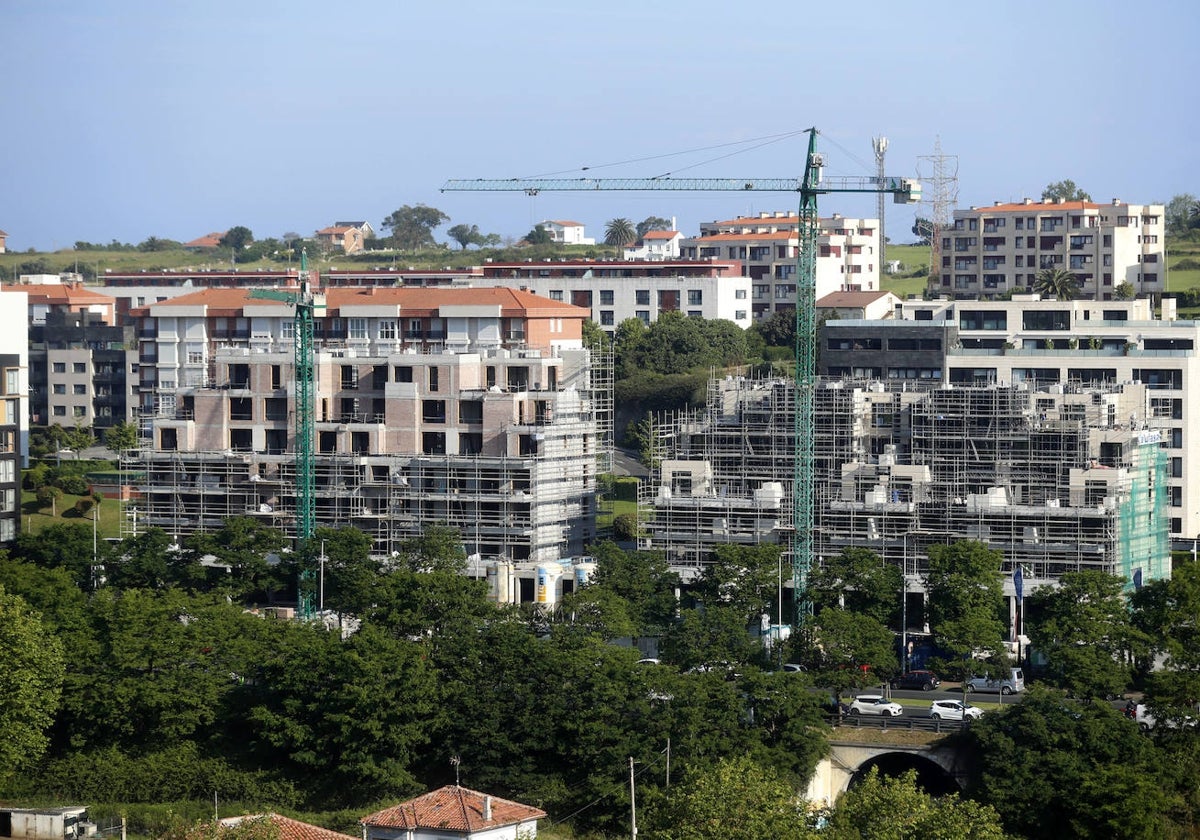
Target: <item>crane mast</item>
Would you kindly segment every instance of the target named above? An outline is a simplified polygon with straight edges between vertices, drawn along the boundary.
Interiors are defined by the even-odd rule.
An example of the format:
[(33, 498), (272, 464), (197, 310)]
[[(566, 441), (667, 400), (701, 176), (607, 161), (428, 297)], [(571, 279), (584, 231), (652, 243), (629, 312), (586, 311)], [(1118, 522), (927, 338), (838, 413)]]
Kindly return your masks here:
[(891, 194), (895, 203), (914, 203), (920, 200), (920, 183), (914, 179), (882, 176), (824, 178), (822, 157), (816, 150), (817, 129), (810, 128), (807, 154), (802, 178), (707, 178), (679, 179), (670, 177), (613, 179), (601, 178), (549, 179), (452, 179), (443, 184), (442, 191), (520, 191), (533, 196), (542, 191), (736, 191), (793, 192), (799, 195), (795, 357), (794, 475), (792, 499), (793, 529), (793, 580), (798, 623), (812, 610), (805, 594), (813, 559), (813, 536), (815, 499), (814, 392), (816, 377), (816, 321), (815, 308), (817, 246), (820, 229), (817, 195), (833, 193)]

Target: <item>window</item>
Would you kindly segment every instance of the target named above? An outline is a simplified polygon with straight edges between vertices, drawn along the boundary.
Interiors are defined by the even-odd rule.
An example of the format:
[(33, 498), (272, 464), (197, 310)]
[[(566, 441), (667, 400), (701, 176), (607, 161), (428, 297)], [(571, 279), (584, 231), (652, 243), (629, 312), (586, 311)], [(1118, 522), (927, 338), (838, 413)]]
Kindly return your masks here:
[(735, 290), (735, 299), (740, 300), (745, 300), (747, 297), (747, 291), (744, 289)]
[(18, 380), (19, 378), (17, 369), (8, 369), (5, 373), (5, 381), (6, 385), (5, 389), (5, 393), (10, 394), (16, 394), (18, 391)]
[(53, 362), (52, 369), (54, 373), (65, 373), (65, 362)]
[(15, 478), (15, 461), (11, 459), (0, 460), (0, 482), (5, 483), (11, 483)]
[(422, 450), (424, 454), (438, 455), (442, 455), (446, 454), (446, 436), (444, 432), (422, 432)]
[(86, 385), (82, 384), (73, 384), (73, 394), (78, 395), (86, 395)]
[(603, 310), (600, 314), (600, 324), (603, 326), (610, 326), (614, 325), (614, 313), (610, 310)]
[(388, 319), (379, 321), (379, 338), (382, 340), (394, 340), (397, 336), (397, 325), (395, 320)]
[(428, 390), (431, 392), (437, 392), (439, 389), (439, 368), (432, 366), (428, 368)]
[(605, 306), (610, 306), (614, 305), (614, 290), (600, 290), (600, 305)]
[(564, 299), (563, 290), (550, 290), (548, 295), (551, 300), (558, 301), (563, 301)]
[(687, 310), (687, 317), (692, 318), (696, 318), (698, 319), (703, 317), (703, 314), (701, 310)]
[(81, 418), (85, 417), (85, 407), (81, 406), (74, 406), (73, 409), (73, 416), (76, 418)]
[(401, 382), (409, 383), (413, 382), (413, 368), (410, 366), (396, 366), (394, 369), (394, 382)]
[(80, 374), (86, 373), (86, 363), (82, 362), (73, 362), (73, 373)]
[(747, 317), (747, 310), (735, 310), (735, 320), (745, 320)]
[(65, 384), (59, 383), (55, 383), (53, 386), (53, 393), (57, 395), (65, 395), (66, 391), (66, 387)]
[(65, 406), (57, 405), (53, 407), (53, 415), (55, 416), (62, 417), (66, 415), (66, 411)]
[(359, 386), (359, 376), (357, 367), (353, 365), (342, 365), (340, 371), (340, 382), (342, 390), (356, 390)]
[(635, 312), (635, 317), (639, 320), (645, 325), (649, 325), (650, 319), (649, 311), (645, 310), (639, 310)]
[(688, 306), (699, 306), (703, 304), (702, 295), (702, 290), (688, 290)]
[(635, 304), (641, 306), (648, 306), (650, 303), (650, 290), (636, 290), (635, 295)]
[[(287, 319), (280, 321), (281, 327), (281, 338), (284, 340), (291, 341), (294, 337), (294, 321)], [(314, 332), (318, 331), (314, 326)]]
[(367, 320), (364, 318), (348, 318), (348, 338), (353, 339), (363, 340), (367, 339)]
[(446, 423), (446, 405), (444, 400), (425, 400), (423, 402), (422, 421), (428, 423)]

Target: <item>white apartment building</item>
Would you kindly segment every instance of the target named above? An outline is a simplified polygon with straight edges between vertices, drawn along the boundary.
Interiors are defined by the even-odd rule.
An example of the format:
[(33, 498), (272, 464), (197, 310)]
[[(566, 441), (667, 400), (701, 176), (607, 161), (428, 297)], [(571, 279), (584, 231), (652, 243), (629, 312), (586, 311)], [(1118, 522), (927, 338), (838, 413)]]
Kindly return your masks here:
[[(471, 555), (514, 562), (545, 562), (580, 554), (595, 537), (595, 476), (603, 455), (604, 395), (598, 395), (590, 357), (580, 342), (584, 310), (511, 289), (327, 289), (327, 313), (315, 320), (314, 454), (315, 514), (319, 526), (353, 525), (373, 537), (375, 555), (386, 556), (431, 524), (457, 526)], [(227, 516), (252, 516), (295, 537), (295, 395), (292, 308), (256, 297), (247, 289), (207, 289), (137, 309), (142, 397), (150, 447), (129, 453), (125, 466), (143, 479), (137, 522), (179, 535), (218, 528)]]
[(934, 293), (966, 297), (997, 297), (1007, 292), (1032, 290), (1037, 273), (1044, 269), (1065, 269), (1074, 274), (1080, 285), (1080, 297), (1110, 301), (1121, 283), (1128, 283), (1137, 295), (1163, 292), (1166, 286), (1164, 205), (1131, 205), (1114, 198), (1110, 204), (1074, 201), (1034, 201), (1027, 198), (1017, 203), (996, 202), (994, 206), (955, 211), (952, 229), (942, 232), (940, 265)]
[(666, 231), (659, 231), (647, 231), (638, 242), (624, 246), (624, 259), (629, 260), (677, 260), (680, 255), (680, 243), (683, 238), (682, 233), (674, 230)]
[[(799, 217), (793, 213), (778, 211), (702, 224), (700, 237), (682, 239), (679, 252), (684, 259), (703, 258), (741, 260), (752, 282), (752, 317), (758, 319), (784, 309), (794, 309), (796, 299), (799, 240)], [(816, 299), (836, 291), (875, 291), (879, 289), (879, 221), (872, 219), (851, 219), (835, 214), (821, 220), (815, 278)]]
[(706, 259), (702, 260), (575, 260), (484, 264), (482, 277), (472, 275), (467, 282), (474, 286), (497, 286), (514, 287), (589, 310), (591, 319), (611, 335), (623, 320), (635, 318), (648, 325), (665, 312), (679, 312), (689, 317), (730, 320), (743, 329), (752, 325), (751, 282), (743, 273), (737, 261)]

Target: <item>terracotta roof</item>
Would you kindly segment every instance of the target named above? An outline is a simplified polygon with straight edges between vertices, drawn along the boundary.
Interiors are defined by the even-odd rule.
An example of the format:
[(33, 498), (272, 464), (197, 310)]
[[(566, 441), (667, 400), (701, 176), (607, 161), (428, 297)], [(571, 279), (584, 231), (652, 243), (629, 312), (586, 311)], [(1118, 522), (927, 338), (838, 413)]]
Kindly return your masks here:
[[(343, 306), (365, 305), (398, 306), (403, 314), (419, 317), (423, 314), (432, 315), (441, 306), (499, 306), (504, 317), (513, 317), (522, 314), (549, 317), (587, 318), (591, 310), (551, 299), (526, 291), (505, 287), (367, 287), (336, 287), (325, 290), (327, 309), (332, 316)], [(155, 308), (179, 306), (206, 306), (214, 316), (221, 311), (236, 311), (255, 306), (279, 306), (279, 301), (251, 297), (249, 288), (212, 287), (152, 304)]]
[(799, 220), (798, 215), (789, 214), (782, 216), (768, 216), (764, 217), (754, 216), (739, 217), (730, 220), (716, 221), (711, 224), (717, 225), (735, 225), (746, 226), (768, 224), (798, 224)]
[(4, 284), (1, 288), (7, 292), (26, 292), (30, 303), (42, 303), (52, 305), (77, 305), (95, 303), (111, 306), (116, 305), (113, 297), (75, 283), (62, 283), (60, 284)]
[(643, 239), (671, 239), (679, 235), (679, 231), (659, 231), (648, 231), (643, 237)]
[(358, 838), (272, 813), (267, 814), (250, 815), (221, 819), (220, 824), (225, 827), (231, 827), (248, 820), (252, 821), (266, 819), (279, 829), (279, 840), (359, 840)]
[(816, 307), (821, 308), (862, 307), (893, 294), (889, 291), (878, 290), (880, 291), (841, 291), (828, 294), (816, 301)]
[(711, 241), (732, 241), (798, 239), (799, 233), (795, 231), (780, 231), (772, 233), (723, 233), (707, 235), (697, 237), (694, 241), (700, 244)]
[[(360, 821), (364, 825), (405, 829), (446, 829), (463, 832), (473, 832), (505, 826), (546, 817), (547, 813), (537, 808), (457, 786), (446, 786), (394, 806), (363, 817)], [(490, 798), (491, 820), (484, 820), (486, 801)]]
[(564, 227), (584, 227), (583, 224), (575, 221), (567, 220), (547, 220), (542, 223), (545, 224), (552, 224)]
[(1002, 204), (975, 208), (973, 212), (980, 214), (1002, 212), (1021, 212), (1025, 213), (1047, 211), (1078, 210), (1109, 208), (1113, 205), (1102, 205), (1090, 202), (1072, 201), (1062, 203), (1035, 201), (1029, 204), (1021, 202)]
[(186, 243), (185, 242), (183, 247), (202, 248), (214, 248), (219, 246), (220, 239), (226, 234), (223, 233), (213, 232)]

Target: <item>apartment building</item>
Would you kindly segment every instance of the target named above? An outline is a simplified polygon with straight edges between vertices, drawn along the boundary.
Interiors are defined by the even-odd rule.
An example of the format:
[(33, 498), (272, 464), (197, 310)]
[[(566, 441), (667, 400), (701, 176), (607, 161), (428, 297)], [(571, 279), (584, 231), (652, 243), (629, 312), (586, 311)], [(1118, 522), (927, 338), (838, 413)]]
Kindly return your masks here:
[(953, 226), (942, 234), (938, 280), (933, 292), (958, 297), (998, 297), (1006, 293), (1032, 290), (1037, 273), (1045, 268), (1070, 270), (1080, 284), (1080, 297), (1096, 300), (1111, 300), (1118, 296), (1115, 289), (1126, 282), (1138, 296), (1166, 290), (1164, 205), (1127, 204), (1116, 198), (1109, 204), (1059, 200), (1034, 201), (1027, 198), (1017, 203), (996, 202), (992, 207), (955, 210)]
[(1071, 388), (1139, 383), (1148, 390), (1147, 403), (1122, 420), (1159, 432), (1168, 460), (1166, 488), (1169, 534), (1176, 548), (1189, 548), (1200, 531), (1200, 456), (1196, 456), (1196, 414), (1187, 395), (1200, 381), (1200, 322), (1174, 320), (1173, 300), (1164, 300), (1163, 318), (1155, 319), (1150, 301), (1041, 300), (1035, 295), (1016, 295), (1012, 301), (968, 300), (906, 301), (897, 308), (897, 318), (885, 321), (829, 321), (823, 327), (819, 373), (833, 377), (864, 377), (908, 382), (933, 381), (957, 387), (1000, 385)]
[[(1005, 573), (1024, 565), (1031, 586), (1079, 569), (1096, 569), (1145, 581), (1169, 576), (1167, 453), (1161, 446), (1162, 434), (1130, 420), (1150, 403), (1152, 390), (1144, 384), (1035, 385), (1031, 383), (953, 387), (902, 381), (822, 379), (814, 390), (814, 561), (852, 547), (868, 548), (902, 569), (916, 591), (927, 566), (927, 547), (963, 539), (981, 540), (1005, 555)], [(788, 552), (791, 534), (794, 455), (794, 383), (789, 379), (726, 378), (712, 382), (705, 411), (661, 419), (654, 432), (659, 460), (642, 501), (654, 510), (644, 523), (645, 547), (665, 551), (670, 564), (686, 578), (700, 574), (717, 544), (775, 543)]]
[[(353, 525), (373, 537), (375, 554), (385, 557), (433, 523), (458, 527), (471, 554), (517, 562), (543, 562), (579, 554), (595, 536), (595, 477), (611, 437), (611, 400), (580, 337), (587, 311), (518, 290), (496, 288), (328, 289), (326, 313), (315, 321), (314, 475), (318, 526)], [(226, 516), (249, 515), (295, 536), (293, 310), (285, 304), (259, 299), (244, 289), (207, 289), (135, 310), (140, 338), (141, 399), (151, 446), (129, 454), (126, 467), (145, 476), (137, 521), (178, 535), (217, 528)]]
[[(681, 257), (741, 260), (752, 282), (752, 318), (759, 319), (781, 310), (794, 309), (796, 299), (799, 240), (799, 217), (794, 213), (778, 211), (751, 216), (700, 224), (700, 237), (684, 238), (680, 243)], [(835, 213), (831, 218), (821, 219), (816, 266), (816, 299), (836, 291), (877, 291), (879, 287), (879, 252), (880, 234), (878, 220), (845, 218)]]
[[(20, 497), (21, 469), (25, 460), (22, 456), (24, 384), (24, 371), (20, 353), (0, 353), (0, 545), (13, 542), (20, 528)], [(6, 296), (0, 296), (0, 302), (6, 302)]]
[(474, 286), (494, 286), (517, 287), (589, 310), (591, 319), (611, 335), (623, 320), (635, 318), (648, 325), (665, 312), (679, 312), (690, 317), (731, 320), (744, 329), (751, 325), (751, 280), (743, 274), (739, 261), (706, 259), (702, 260), (579, 260), (528, 262), (484, 263), (480, 274), (465, 281)]

